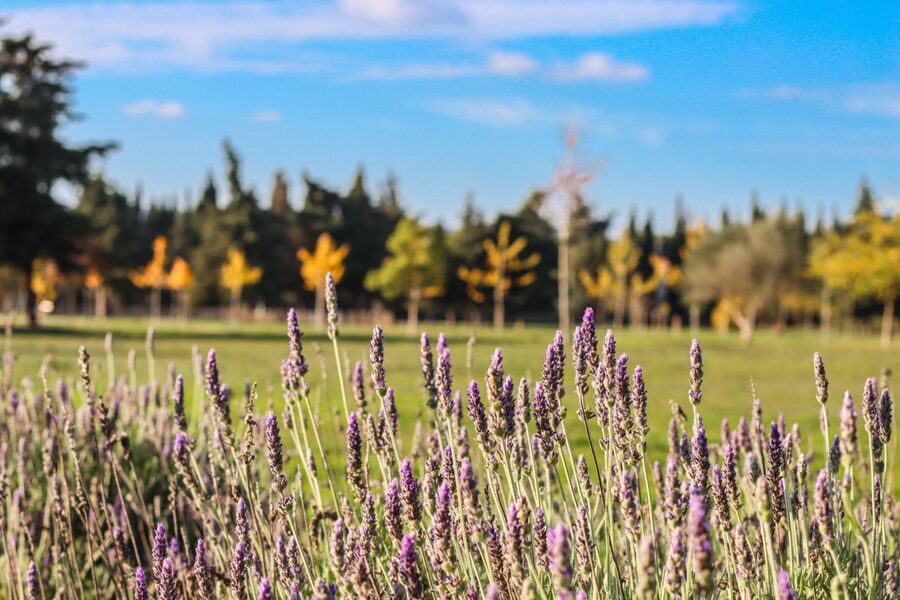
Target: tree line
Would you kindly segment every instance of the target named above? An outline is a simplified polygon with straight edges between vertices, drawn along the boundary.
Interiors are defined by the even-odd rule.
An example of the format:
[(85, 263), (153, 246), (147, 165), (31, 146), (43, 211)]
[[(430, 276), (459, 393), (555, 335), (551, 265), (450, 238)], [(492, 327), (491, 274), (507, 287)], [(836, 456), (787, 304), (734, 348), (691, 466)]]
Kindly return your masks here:
[[(345, 190), (336, 190), (304, 172), (300, 193), (290, 189), (285, 173), (276, 172), (270, 198), (264, 199), (242, 178), (240, 154), (227, 139), (223, 144), (225, 186), (210, 172), (198, 197), (180, 203), (147, 201), (137, 192), (129, 195), (91, 168), (91, 160), (116, 148), (109, 143), (74, 146), (60, 139), (59, 128), (72, 119), (70, 83), (76, 64), (52, 59), (49, 48), (28, 37), (2, 38), (0, 116), (0, 298), (8, 311), (20, 296), (33, 323), (40, 304), (55, 301), (102, 316), (127, 306), (147, 304), (156, 316), (165, 311), (184, 316), (198, 307), (227, 305), (236, 319), (242, 306), (308, 306), (322, 320), (324, 278), (330, 271), (340, 282), (343, 309), (365, 309), (379, 302), (405, 318), (413, 329), (421, 312), (430, 318), (491, 319), (498, 328), (511, 320), (567, 320), (586, 305), (597, 306), (598, 317), (637, 327), (708, 323), (723, 330), (735, 327), (747, 341), (761, 321), (779, 327), (817, 324), (828, 330), (839, 320), (867, 320), (880, 312), (882, 341), (890, 343), (897, 294), (900, 290), (900, 217), (881, 212), (871, 189), (863, 182), (851, 218), (810, 224), (801, 210), (766, 210), (754, 199), (749, 220), (732, 219), (724, 210), (718, 223), (690, 220), (681, 202), (676, 200), (674, 226), (667, 232), (656, 231), (650, 218), (641, 221), (634, 212), (613, 231), (611, 214), (597, 213), (583, 193), (591, 174), (574, 160), (577, 139), (567, 139), (569, 150), (558, 171), (557, 184), (533, 192), (515, 209), (488, 217), (469, 195), (455, 227), (431, 224), (405, 209), (393, 175), (374, 191), (360, 167)], [(74, 185), (75, 205), (64, 205), (55, 198), (55, 185), (64, 181)]]

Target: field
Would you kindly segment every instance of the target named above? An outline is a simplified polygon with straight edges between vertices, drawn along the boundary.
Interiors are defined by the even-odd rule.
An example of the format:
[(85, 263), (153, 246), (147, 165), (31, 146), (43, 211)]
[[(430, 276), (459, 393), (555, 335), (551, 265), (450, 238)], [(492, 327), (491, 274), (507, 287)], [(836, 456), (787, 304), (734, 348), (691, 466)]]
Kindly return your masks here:
[[(763, 329), (749, 346), (740, 344), (736, 334), (725, 336), (706, 329), (699, 336), (704, 352), (703, 414), (713, 443), (718, 441), (719, 423), (726, 417), (734, 426), (741, 415), (749, 417), (754, 383), (768, 423), (783, 412), (789, 425), (798, 422), (805, 436), (804, 448), (816, 450), (817, 460), (821, 458), (817, 405), (812, 370), (812, 354), (818, 350), (824, 357), (831, 386), (829, 410), (834, 429), (843, 390), (850, 390), (858, 403), (865, 377), (878, 377), (885, 368), (900, 368), (900, 352), (879, 349), (877, 338), (835, 334), (825, 340), (815, 331), (794, 331), (780, 336)], [(156, 377), (163, 378), (170, 362), (187, 378), (188, 410), (193, 411), (192, 347), (196, 345), (204, 356), (209, 347), (217, 349), (223, 380), (240, 391), (246, 382), (257, 382), (263, 402), (281, 409), (280, 365), (288, 349), (285, 327), (280, 323), (227, 324), (217, 321), (163, 321), (156, 324)], [(83, 343), (93, 358), (97, 382), (106, 382), (104, 339), (107, 330), (114, 334), (117, 373), (127, 372), (127, 351), (135, 350), (138, 382), (146, 381), (145, 320), (111, 318), (102, 323), (92, 319), (48, 318), (37, 333), (18, 328), (12, 338), (18, 376), (36, 376), (41, 361), (49, 354), (54, 368), (68, 378), (77, 374), (77, 349)], [(617, 332), (618, 351), (629, 353), (630, 364), (643, 366), (649, 394), (650, 452), (653, 459), (664, 460), (666, 427), (671, 414), (668, 401), (675, 400), (687, 411), (689, 333), (651, 330)], [(471, 377), (482, 382), (493, 348), (502, 347), (507, 373), (534, 381), (539, 378), (544, 352), (555, 331), (548, 327), (510, 328), (500, 334), (491, 329), (426, 323), (421, 326), (435, 340), (439, 331), (446, 332), (453, 359), (454, 388), (463, 390)], [(400, 440), (408, 440), (421, 404), (421, 378), (418, 338), (404, 335), (404, 326), (400, 324), (386, 328), (386, 368), (388, 385), (395, 389), (400, 417)], [(326, 429), (333, 428), (334, 438), (324, 440), (331, 449), (342, 436), (336, 427), (341, 406), (333, 350), (323, 330), (306, 329), (304, 340), (310, 371), (308, 378), (321, 407)], [(345, 377), (357, 359), (367, 365), (370, 330), (357, 327), (341, 327), (340, 341)], [(569, 431), (576, 449), (583, 448), (584, 440), (574, 422), (575, 396), (570, 391), (565, 398), (571, 417)], [(467, 342), (474, 333), (475, 341), (467, 361)], [(566, 385), (572, 386), (571, 372), (567, 372)]]

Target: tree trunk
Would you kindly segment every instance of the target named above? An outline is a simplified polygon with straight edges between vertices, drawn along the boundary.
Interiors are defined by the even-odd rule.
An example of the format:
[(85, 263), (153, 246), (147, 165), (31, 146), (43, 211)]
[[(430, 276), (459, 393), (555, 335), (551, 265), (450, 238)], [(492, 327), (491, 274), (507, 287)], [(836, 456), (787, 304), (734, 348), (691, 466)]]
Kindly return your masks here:
[(832, 311), (831, 292), (827, 288), (823, 287), (821, 296), (820, 317), (820, 329), (822, 337), (827, 339), (830, 335), (832, 324)]
[(505, 277), (505, 263), (502, 259), (498, 265), (497, 280), (494, 287), (493, 296), (493, 327), (498, 330), (503, 330), (505, 323)]
[(689, 325), (690, 331), (692, 335), (698, 335), (700, 328), (700, 307), (697, 303), (692, 303), (689, 307)]
[(618, 331), (622, 329), (625, 315), (625, 297), (623, 292), (616, 295), (614, 307), (613, 328)]
[(231, 296), (230, 317), (232, 321), (237, 322), (240, 308), (241, 288), (233, 288), (231, 291)]
[(408, 304), (407, 327), (409, 334), (414, 334), (418, 331), (419, 312), (419, 308), (421, 297), (421, 289), (418, 287), (414, 287), (410, 292)]
[(893, 326), (895, 303), (895, 295), (889, 295), (885, 300), (882, 320), (880, 344), (884, 349), (890, 347), (892, 339)]
[(107, 315), (107, 297), (105, 285), (102, 285), (96, 289), (94, 294), (95, 310), (95, 317), (98, 319), (105, 319)]
[(26, 295), (26, 311), (28, 322), (28, 326), (33, 329), (38, 328), (37, 311), (37, 298), (31, 284), (33, 273), (32, 263), (30, 261), (23, 269), (25, 281)]
[(561, 331), (568, 335), (570, 324), (571, 315), (569, 289), (569, 240), (568, 235), (562, 235), (559, 237), (558, 250), (558, 308), (559, 326)]
[(154, 319), (158, 319), (160, 315), (161, 309), (161, 287), (153, 287), (151, 291), (151, 308), (150, 306), (151, 317)]
[(749, 308), (746, 315), (745, 315), (738, 311), (733, 311), (733, 318), (739, 329), (741, 343), (746, 344), (751, 342), (755, 331), (756, 309), (754, 308)]
[(315, 297), (314, 320), (316, 327), (323, 327), (325, 323), (325, 312), (324, 289), (324, 282), (316, 286), (315, 291)]

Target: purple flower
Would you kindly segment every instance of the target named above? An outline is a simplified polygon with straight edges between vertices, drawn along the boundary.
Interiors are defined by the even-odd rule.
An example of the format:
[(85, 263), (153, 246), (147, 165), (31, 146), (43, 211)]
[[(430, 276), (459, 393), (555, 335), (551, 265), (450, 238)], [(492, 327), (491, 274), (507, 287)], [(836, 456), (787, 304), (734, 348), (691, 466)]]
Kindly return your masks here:
[(402, 536), (401, 509), (398, 484), (396, 479), (392, 479), (389, 484), (384, 496), (383, 516), (384, 526), (390, 537), (395, 543), (399, 544)]
[(451, 362), (449, 349), (445, 346), (439, 350), (438, 356), (437, 371), (435, 377), (435, 384), (437, 395), (437, 405), (440, 411), (445, 414), (449, 413), (453, 382), (451, 371)]
[(782, 443), (780, 430), (776, 423), (772, 423), (768, 449), (768, 468), (766, 473), (773, 514), (776, 521), (781, 521), (786, 517), (785, 510), (785, 501), (782, 477), (784, 472), (785, 464), (784, 447)]
[(366, 397), (364, 384), (363, 365), (361, 361), (356, 361), (351, 378), (351, 385), (357, 408), (360, 410), (365, 410), (366, 406)]
[(257, 600), (273, 600), (273, 595), (271, 585), (268, 578), (263, 578), (258, 586), (258, 593)]
[(295, 359), (295, 363), (298, 368), (301, 375), (305, 375), (308, 370), (308, 366), (303, 355), (303, 347), (302, 342), (303, 334), (299, 324), (297, 315), (294, 308), (290, 308), (287, 314), (287, 324), (289, 340), (289, 347), (290, 355)]
[(845, 467), (849, 468), (856, 454), (857, 434), (857, 414), (854, 408), (852, 397), (848, 390), (845, 394), (843, 404), (840, 413), (840, 426), (839, 433), (841, 454), (845, 463)]
[(365, 474), (363, 468), (362, 443), (357, 413), (350, 413), (349, 420), (346, 432), (346, 475), (348, 484), (360, 500), (364, 495), (365, 489)]
[(571, 594), (572, 573), (568, 529), (560, 522), (548, 532), (547, 543), (549, 567), (556, 595), (561, 597), (565, 594)]
[(535, 515), (533, 532), (535, 549), (535, 559), (539, 567), (546, 568), (548, 563), (547, 548), (547, 528), (544, 511), (539, 506), (535, 510)]
[(633, 419), (636, 433), (638, 437), (639, 452), (643, 455), (646, 450), (646, 437), (649, 431), (647, 408), (648, 397), (641, 366), (637, 365), (634, 369), (632, 391), (632, 407), (634, 415)]
[(814, 508), (815, 522), (822, 539), (825, 544), (830, 544), (834, 537), (833, 518), (834, 514), (831, 493), (831, 486), (829, 480), (827, 469), (821, 469), (817, 477), (814, 489)]
[(475, 528), (481, 519), (481, 508), (479, 497), (478, 482), (476, 478), (475, 472), (468, 457), (463, 457), (460, 462), (459, 471), (460, 488), (468, 526), (471, 529)]
[(565, 357), (563, 336), (561, 331), (557, 331), (554, 337), (554, 341), (548, 346), (546, 351), (541, 381), (545, 387), (545, 391), (552, 400), (550, 401), (555, 405), (564, 395), (564, 375)]
[(199, 595), (202, 600), (207, 600), (212, 597), (213, 590), (212, 579), (204, 541), (202, 538), (197, 541), (195, 553), (195, 557), (192, 571), (196, 584), (196, 588)]
[(690, 351), (690, 376), (689, 381), (690, 385), (689, 394), (689, 399), (692, 405), (696, 406), (699, 405), (702, 397), (701, 388), (703, 377), (702, 351), (698, 339), (693, 339)]
[(148, 585), (144, 571), (141, 567), (137, 567), (134, 572), (134, 600), (148, 600)]
[(165, 527), (162, 523), (158, 523), (155, 530), (151, 550), (151, 555), (153, 563), (153, 570), (154, 578), (158, 580), (161, 578), (161, 574), (162, 564), (167, 555), (167, 537)]
[(400, 495), (405, 518), (410, 526), (415, 526), (420, 522), (422, 508), (419, 483), (412, 471), (412, 467), (409, 459), (404, 459), (401, 464), (400, 471)]
[(283, 465), (283, 447), (277, 417), (273, 412), (269, 411), (266, 416), (264, 423), (265, 427), (266, 457), (270, 473), (273, 478), (273, 483), (276, 488), (283, 490), (286, 485), (287, 481), (285, 477), (282, 473)]
[(178, 429), (183, 432), (187, 430), (187, 422), (185, 413), (184, 394), (184, 380), (182, 376), (178, 375), (175, 380), (173, 395), (174, 419)]
[(691, 550), (693, 558), (694, 581), (697, 594), (701, 597), (705, 597), (711, 594), (714, 582), (714, 569), (713, 550), (708, 519), (706, 501), (699, 488), (693, 486), (690, 491), (690, 506), (688, 528)]
[(386, 389), (386, 379), (384, 365), (384, 337), (383, 330), (380, 326), (376, 325), (373, 330), (370, 345), (369, 356), (372, 385), (375, 391), (380, 397), (384, 396)]
[(483, 453), (488, 457), (492, 455), (494, 450), (492, 437), (489, 435), (488, 422), (484, 407), (477, 382), (472, 380), (468, 388), (467, 401), (468, 414), (473, 424), (475, 432), (475, 436)]
[(160, 600), (174, 600), (178, 597), (176, 580), (172, 560), (167, 556), (162, 562), (159, 579), (157, 581), (157, 593)]
[(708, 445), (706, 433), (702, 419), (698, 414), (697, 427), (691, 442), (690, 464), (691, 480), (692, 485), (696, 487), (705, 497), (708, 487), (708, 473), (710, 465)]
[(587, 394), (588, 389), (588, 375), (594, 373), (590, 369), (587, 344), (583, 330), (583, 325), (578, 325), (574, 331), (572, 341), (572, 361), (575, 378), (575, 387), (577, 392), (581, 395)]
[(587, 307), (583, 314), (581, 326), (584, 347), (588, 373), (593, 375), (599, 363), (598, 346), (596, 333), (595, 318), (595, 314), (592, 307)]
[(27, 569), (26, 578), (26, 586), (29, 597), (29, 600), (37, 600), (40, 596), (38, 573), (36, 565), (34, 561), (31, 561)]
[(433, 355), (429, 335), (423, 332), (420, 339), (420, 360), (424, 383), (424, 387), (427, 394), (426, 405), (433, 410), (436, 406), (437, 396), (437, 390), (435, 384), (435, 368)]
[(827, 403), (828, 397), (828, 387), (829, 383), (826, 374), (824, 362), (820, 354), (817, 351), (814, 355), (814, 375), (816, 387), (816, 397), (818, 402), (823, 406)]
[(338, 334), (338, 305), (335, 281), (331, 272), (328, 272), (325, 279), (324, 293), (327, 317), (327, 329), (328, 337), (333, 340), (337, 338)]
[(424, 592), (421, 578), (418, 566), (418, 557), (415, 545), (415, 536), (412, 534), (405, 534), (402, 539), (397, 559), (398, 569), (401, 581), (406, 589), (408, 597), (412, 600), (420, 600), (424, 598)]
[(681, 528), (674, 528), (671, 534), (666, 565), (665, 583), (666, 589), (670, 596), (675, 596), (680, 595), (685, 575), (685, 566), (687, 555), (687, 549), (684, 540), (683, 532)]
[(891, 440), (893, 419), (893, 400), (889, 390), (886, 386), (881, 392), (879, 413), (880, 419), (880, 434), (883, 444), (887, 444)]
[(229, 587), (233, 595), (237, 598), (245, 598), (245, 587), (247, 571), (247, 562), (248, 556), (245, 547), (244, 542), (239, 541), (235, 548), (230, 565), (229, 576)]
[(789, 575), (787, 571), (781, 570), (778, 576), (778, 600), (796, 600), (797, 596), (795, 592), (791, 588)]

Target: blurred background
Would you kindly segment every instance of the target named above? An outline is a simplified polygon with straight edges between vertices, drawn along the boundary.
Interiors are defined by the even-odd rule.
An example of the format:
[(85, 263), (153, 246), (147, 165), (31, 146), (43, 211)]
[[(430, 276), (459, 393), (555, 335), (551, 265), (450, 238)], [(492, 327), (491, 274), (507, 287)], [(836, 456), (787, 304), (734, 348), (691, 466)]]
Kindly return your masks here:
[(402, 322), (414, 333), (420, 320), (502, 327), (537, 322), (568, 331), (586, 306), (595, 306), (598, 320), (620, 327), (680, 332), (709, 326), (747, 343), (761, 327), (777, 335), (794, 329), (868, 336), (890, 345), (900, 278), (900, 8), (891, 2), (827, 3), (699, 0), (446, 1), (380, 0), (199, 2), (6, 0), (0, 33), (0, 304), (9, 321), (66, 328), (94, 317), (102, 330), (130, 319), (183, 323), (207, 318), (234, 324), (281, 320), (287, 306), (297, 306), (310, 327), (322, 326), (324, 275), (334, 273), (345, 323)]

